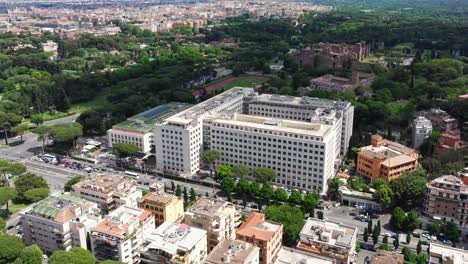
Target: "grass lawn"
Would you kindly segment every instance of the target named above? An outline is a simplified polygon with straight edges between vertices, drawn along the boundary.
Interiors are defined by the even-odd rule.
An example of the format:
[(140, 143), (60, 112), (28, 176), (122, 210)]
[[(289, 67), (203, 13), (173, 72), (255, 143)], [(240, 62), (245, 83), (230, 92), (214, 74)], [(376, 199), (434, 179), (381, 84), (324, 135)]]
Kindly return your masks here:
[(17, 204), (12, 201), (10, 201), (9, 206), (9, 210), (12, 216), (13, 215), (17, 213), (28, 206), (30, 205), (22, 204), (23, 203)]
[(223, 88), (226, 90), (237, 86), (240, 87), (254, 87), (257, 85), (262, 84), (266, 82), (266, 80), (259, 79), (255, 78), (242, 78), (226, 85)]
[(89, 109), (94, 107), (101, 106), (108, 102), (106, 98), (107, 94), (107, 90), (103, 90), (102, 92), (93, 99), (92, 100), (87, 102), (81, 103), (72, 104), (69, 110), (69, 112), (78, 113), (83, 112)]

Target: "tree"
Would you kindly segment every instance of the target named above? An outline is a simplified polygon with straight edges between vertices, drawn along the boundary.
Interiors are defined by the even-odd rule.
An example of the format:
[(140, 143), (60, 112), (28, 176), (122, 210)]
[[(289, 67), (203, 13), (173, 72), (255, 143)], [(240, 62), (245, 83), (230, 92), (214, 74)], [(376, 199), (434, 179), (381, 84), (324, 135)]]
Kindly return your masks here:
[(288, 195), (286, 191), (282, 188), (278, 188), (274, 191), (273, 196), (273, 200), (277, 202), (286, 202), (288, 199)]
[(113, 153), (120, 158), (124, 158), (135, 154), (136, 153), (140, 151), (139, 147), (132, 143), (115, 143), (112, 145), (113, 149)]
[(24, 132), (28, 130), (29, 128), (27, 124), (18, 124), (18, 125), (12, 128), (11, 131), (13, 133), (20, 135), (20, 141), (23, 142), (23, 138)]
[(41, 177), (30, 173), (26, 173), (19, 176), (15, 181), (15, 187), (18, 193), (18, 197), (21, 199), (24, 199), (24, 194), (28, 191), (32, 189), (39, 188), (48, 188), (48, 185), (46, 181)]
[(84, 176), (74, 176), (65, 183), (64, 187), (64, 191), (66, 192), (70, 192), (72, 190), (72, 186), (81, 181), (84, 179)]
[(436, 235), (440, 233), (440, 222), (438, 221), (433, 220), (429, 220), (429, 221), (426, 227), (430, 235)]
[[(81, 124), (80, 124), (76, 122), (71, 122), (69, 123), (61, 123), (48, 126), (50, 134), (49, 135), (54, 141), (54, 143), (59, 142), (72, 142), (73, 146), (75, 146), (75, 142), (77, 138), (81, 137), (83, 134), (83, 130)], [(130, 143), (115, 143), (118, 144), (132, 144)]]
[(403, 225), (405, 221), (406, 217), (406, 215), (404, 211), (399, 207), (397, 207), (393, 209), (391, 217), (390, 222), (396, 229), (401, 230), (403, 229)]
[(251, 196), (250, 189), (250, 182), (244, 178), (240, 178), (237, 183), (236, 188), (236, 192), (242, 196), (247, 195)]
[(253, 176), (256, 182), (257, 181), (259, 183), (266, 183), (271, 181), (275, 179), (277, 175), (276, 176), (276, 172), (272, 169), (264, 167), (257, 167), (253, 169)]
[(5, 144), (8, 145), (8, 131), (13, 127), (20, 123), (22, 119), (23, 118), (13, 113), (0, 112), (0, 129), (2, 129), (4, 133)]
[(61, 250), (59, 251), (55, 251), (50, 257), (48, 261), (49, 264), (61, 264), (65, 263), (70, 264), (95, 264), (95, 259), (91, 252), (87, 250), (80, 248), (76, 247), (66, 251)]
[(189, 200), (187, 188), (184, 186), (183, 191), (183, 198), (185, 203), (187, 203)]
[(378, 233), (381, 233), (381, 223), (379, 219), (377, 222), (377, 226), (376, 227), (378, 231)]
[(30, 119), (31, 123), (37, 124), (36, 125), (36, 127), (40, 126), (44, 121), (43, 115), (41, 114), (34, 114), (32, 115), (31, 115)]
[(422, 202), (426, 188), (427, 179), (425, 175), (426, 174), (424, 170), (417, 170), (419, 171), (412, 172), (405, 174), (390, 182), (390, 186), (394, 194), (394, 198), (397, 204), (402, 206), (407, 205), (415, 206), (416, 205), (420, 205)]
[(171, 188), (172, 192), (176, 192), (175, 191), (176, 188), (174, 183), (172, 180), (171, 182)]
[(324, 211), (318, 211), (317, 214), (318, 219), (323, 220), (324, 217), (323, 212)]
[(34, 133), (38, 135), (38, 136), (37, 140), (42, 142), (42, 153), (44, 153), (44, 150), (46, 143), (50, 136), (51, 131), (50, 127), (46, 126), (41, 126), (43, 127), (38, 127), (31, 131)]
[(309, 193), (305, 195), (303, 201), (303, 205), (304, 211), (309, 213), (312, 217), (314, 214), (314, 210), (317, 205), (318, 205), (319, 199), (318, 195), (314, 195), (314, 194)]
[(1, 207), (5, 206), (7, 211), (8, 211), (9, 207), (9, 201), (13, 199), (17, 196), (17, 192), (15, 188), (1, 187), (0, 188), (0, 207)]
[(20, 163), (12, 163), (5, 160), (0, 160), (0, 170), (3, 174), (3, 181), (5, 186), (9, 186), (9, 181), (7, 173), (12, 175), (15, 176), (19, 175), (25, 172), (27, 167)]
[(411, 232), (412, 231), (420, 226), (420, 221), (416, 213), (412, 211), (413, 212), (409, 212), (406, 217), (404, 222), (405, 222), (403, 230)]
[(363, 237), (364, 242), (367, 243), (369, 236), (369, 232), (367, 228), (368, 227), (364, 228)]
[(249, 187), (250, 191), (250, 195), (252, 198), (255, 197), (259, 197), (260, 193), (260, 185), (256, 182), (251, 182)]
[(383, 209), (387, 208), (390, 204), (392, 200), (393, 194), (392, 190), (386, 185), (382, 185), (374, 192), (373, 197), (373, 198), (377, 203), (381, 204), (380, 205)]
[(260, 190), (260, 197), (264, 204), (269, 205), (271, 200), (273, 196), (273, 190), (270, 184), (266, 183), (265, 183)]
[(388, 244), (388, 236), (386, 235), (384, 235), (382, 243), (387, 244)]
[(4, 219), (0, 217), (0, 234), (5, 232), (6, 223)]
[[(227, 175), (222, 178), (221, 187), (221, 188), (226, 195), (227, 195), (228, 201), (232, 201), (232, 192), (233, 192), (235, 187), (235, 183), (231, 175)], [(220, 165), (218, 168), (221, 167)]]
[(399, 235), (397, 235), (393, 242), (393, 247), (394, 245), (395, 250), (397, 250), (399, 246)]
[(373, 222), (371, 218), (368, 222), (368, 224), (367, 228), (369, 233), (373, 233)]
[(15, 236), (0, 234), (0, 264), (5, 264), (12, 263), (18, 258), (25, 247), (21, 240), (22, 239)]
[(300, 205), (302, 202), (302, 197), (299, 191), (295, 190), (293, 190), (290, 195), (289, 200), (290, 203), (294, 205)]
[(406, 242), (408, 245), (411, 241), (411, 237), (410, 233), (407, 233), (406, 236)]
[(176, 188), (175, 192), (176, 196), (181, 197), (182, 195), (182, 190), (180, 185), (177, 185)]
[(190, 188), (190, 200), (192, 203), (196, 201), (197, 199), (197, 195), (195, 190), (193, 189), (195, 188)]
[(286, 205), (277, 206), (276, 204), (271, 206), (267, 206), (264, 212), (267, 219), (283, 224), (283, 243), (288, 246), (295, 246), (299, 237), (299, 233), (304, 225), (304, 214), (299, 208)]
[(245, 177), (250, 171), (250, 170), (246, 165), (242, 164), (237, 164), (232, 167), (232, 172), (236, 177), (241, 178)]
[(30, 245), (32, 246), (25, 247), (21, 252), (19, 257), (16, 261), (15, 263), (26, 264), (42, 264), (43, 262), (43, 253), (41, 249), (36, 245)]
[(341, 182), (340, 182), (339, 178), (335, 177), (328, 180), (328, 196), (330, 196), (330, 198), (334, 200), (337, 199), (340, 186), (341, 186)]
[(413, 258), (413, 254), (410, 249), (406, 246), (402, 248), (402, 253), (404, 256), (404, 260), (410, 262), (411, 262)]
[(445, 234), (446, 238), (447, 238), (453, 242), (457, 242), (459, 239), (460, 235), (460, 231), (459, 227), (455, 223), (451, 221), (446, 221), (442, 226), (442, 232)]
[(202, 155), (202, 159), (205, 163), (209, 164), (210, 168), (210, 176), (212, 176), (212, 173), (215, 167), (215, 162), (220, 159), (220, 155), (221, 156), (219, 152), (215, 150), (205, 150)]
[(30, 203), (35, 203), (45, 198), (49, 195), (49, 189), (48, 187), (46, 188), (37, 188), (31, 189), (24, 193), (24, 198)]
[(215, 172), (216, 170), (216, 177), (221, 180), (225, 179), (223, 178), (228, 176), (232, 178), (232, 170), (230, 166), (226, 165), (219, 165), (218, 167), (217, 165)]
[(420, 239), (417, 244), (416, 250), (417, 254), (420, 254), (422, 250), (422, 244)]
[(376, 228), (375, 227), (372, 234), (373, 243), (375, 246), (378, 242), (378, 239), (380, 234)]

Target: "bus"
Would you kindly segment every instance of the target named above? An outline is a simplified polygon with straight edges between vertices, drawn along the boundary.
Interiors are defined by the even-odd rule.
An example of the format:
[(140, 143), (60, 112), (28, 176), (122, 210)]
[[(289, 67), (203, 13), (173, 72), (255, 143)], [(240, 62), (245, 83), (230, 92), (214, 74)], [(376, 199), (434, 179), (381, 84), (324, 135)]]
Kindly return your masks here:
[(129, 171), (125, 171), (124, 174), (124, 175), (128, 177), (136, 180), (139, 179), (139, 174), (134, 172)]

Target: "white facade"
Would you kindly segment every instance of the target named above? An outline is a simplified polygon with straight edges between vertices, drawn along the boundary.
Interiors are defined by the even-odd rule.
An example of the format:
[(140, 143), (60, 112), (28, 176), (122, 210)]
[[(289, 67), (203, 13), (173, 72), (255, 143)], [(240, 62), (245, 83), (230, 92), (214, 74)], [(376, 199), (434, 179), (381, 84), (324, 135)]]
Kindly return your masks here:
[(79, 198), (66, 194), (58, 196), (51, 196), (33, 205), (30, 209), (25, 212), (21, 213), (21, 220), (23, 228), (23, 238), (26, 245), (36, 244), (46, 253), (52, 253), (58, 250), (68, 250), (74, 247), (79, 247), (87, 249), (86, 238), (87, 232), (98, 223), (101, 219), (97, 205)]
[(220, 163), (232, 165), (242, 163), (252, 168), (261, 166), (275, 169), (279, 177), (275, 183), (280, 185), (307, 190), (319, 190), (326, 193), (326, 180), (334, 175), (336, 166), (347, 151), (352, 131), (354, 109), (350, 103), (304, 97), (297, 97), (273, 95), (258, 95), (252, 88), (234, 88), (221, 94), (168, 118), (154, 129), (157, 170), (174, 173), (184, 176), (191, 176), (199, 171), (201, 163), (201, 156), (203, 149), (215, 149), (221, 153)]
[(140, 263), (140, 250), (144, 240), (147, 235), (154, 230), (154, 217), (151, 212), (136, 208), (121, 206), (106, 216), (104, 220), (91, 230), (91, 242), (92, 252), (98, 261), (108, 260), (107, 259), (131, 264)]
[(169, 222), (165, 222), (155, 230), (146, 234), (146, 236), (144, 244), (140, 251), (141, 253), (141, 263), (144, 264), (160, 263), (175, 264), (184, 263), (199, 264), (203, 264), (207, 256), (207, 235), (206, 231), (183, 224)]
[(422, 147), (421, 146), (427, 138), (431, 135), (432, 131), (432, 124), (430, 120), (424, 117), (420, 116), (413, 121), (412, 134), (412, 138), (413, 148), (418, 149), (416, 148)]
[(133, 131), (129, 129), (128, 130), (120, 128), (112, 128), (107, 131), (108, 146), (113, 146), (114, 143), (131, 143), (139, 147), (139, 151), (142, 153), (147, 153), (151, 151), (151, 147), (153, 144), (153, 133), (151, 132)]

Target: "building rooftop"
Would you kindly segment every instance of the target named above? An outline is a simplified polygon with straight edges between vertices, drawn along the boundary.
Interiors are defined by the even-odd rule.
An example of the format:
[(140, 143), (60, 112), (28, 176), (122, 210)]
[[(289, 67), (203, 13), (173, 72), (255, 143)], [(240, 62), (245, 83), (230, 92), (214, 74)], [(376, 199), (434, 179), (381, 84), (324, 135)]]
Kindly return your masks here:
[(276, 223), (265, 220), (265, 215), (261, 213), (253, 212), (248, 218), (238, 229), (236, 234), (247, 237), (254, 237), (257, 239), (264, 241), (268, 241), (273, 237), (274, 233), (279, 231), (284, 227), (280, 224)]
[(40, 216), (46, 218), (51, 219), (56, 222), (64, 223), (73, 219), (79, 216), (83, 212), (92, 207), (92, 203), (80, 198), (73, 196), (69, 194), (64, 194), (57, 196), (50, 196), (40, 201), (33, 205), (32, 209), (28, 213), (28, 214)]
[(293, 248), (282, 246), (280, 250), (277, 255), (277, 257), (273, 264), (331, 264), (336, 263), (332, 259), (312, 253), (300, 250)]
[(353, 237), (357, 235), (358, 230), (356, 227), (345, 225), (344, 224), (331, 221), (319, 220), (309, 218), (305, 223), (299, 235), (307, 236), (309, 241), (319, 242), (319, 243), (344, 247), (349, 248), (355, 247), (352, 245)]
[(87, 189), (105, 194), (112, 192), (119, 192), (127, 190), (134, 186), (133, 182), (129, 179), (123, 176), (115, 175), (98, 175), (94, 178), (85, 180), (76, 184), (72, 186), (73, 190), (80, 189)]
[(403, 264), (404, 260), (404, 256), (403, 255), (396, 252), (391, 252), (382, 250), (378, 250), (377, 253), (372, 256), (370, 260), (370, 264)]
[(186, 252), (192, 249), (201, 240), (206, 238), (206, 231), (198, 228), (191, 227), (185, 224), (174, 223), (166, 221), (157, 228), (148, 234), (145, 234), (145, 242), (143, 246), (142, 250), (145, 251), (152, 249), (161, 250), (168, 253), (173, 255), (177, 254), (181, 251)]
[(140, 222), (145, 221), (150, 215), (151, 217), (151, 212), (142, 209), (125, 206), (120, 206), (115, 210), (108, 214), (96, 227), (92, 228), (91, 232), (98, 232), (113, 236), (118, 238), (123, 239), (139, 226)]
[(374, 201), (373, 196), (371, 193), (356, 191), (351, 189), (344, 185), (342, 186), (340, 186), (339, 190), (340, 194), (350, 196), (359, 198)]
[(249, 243), (241, 241), (235, 240), (223, 240), (211, 251), (207, 258), (206, 263), (209, 264), (227, 263), (234, 264), (243, 264), (252, 254), (256, 254), (259, 250), (259, 248)]
[(450, 247), (450, 246), (434, 243), (430, 243), (429, 250), (429, 264), (439, 264), (448, 263), (447, 260), (453, 260), (449, 263), (459, 264), (468, 264), (468, 251), (462, 249)]
[(186, 213), (190, 213), (202, 215), (210, 217), (214, 217), (221, 214), (226, 207), (231, 206), (231, 204), (223, 200), (216, 199), (212, 198), (203, 197), (198, 200), (189, 208), (188, 209)]
[(315, 137), (324, 137), (333, 130), (331, 125), (323, 124), (319, 122), (312, 123), (310, 122), (297, 121), (282, 119), (278, 119), (267, 117), (248, 115), (233, 113), (235, 114), (230, 115), (220, 116), (211, 122), (216, 123), (227, 125), (236, 125), (246, 127), (250, 127), (258, 129), (271, 130), (278, 132), (282, 132), (298, 134), (307, 135)]
[(167, 104), (158, 106), (147, 110), (143, 112), (128, 118), (127, 120), (113, 126), (113, 128), (121, 129), (134, 130), (140, 132), (150, 132), (153, 127), (167, 118), (177, 113), (189, 108), (193, 105), (182, 103), (169, 103)]
[(337, 101), (326, 99), (317, 98), (309, 97), (303, 96), (305, 97), (298, 97), (282, 95), (272, 94), (263, 94), (255, 97), (251, 102), (265, 102), (272, 103), (272, 102), (280, 104), (291, 105), (300, 105), (313, 107), (318, 108), (344, 109), (352, 105), (351, 103), (344, 101)]
[(148, 201), (153, 203), (165, 205), (169, 203), (175, 199), (180, 199), (176, 196), (171, 194), (164, 193), (162, 194), (158, 194), (153, 192), (149, 192), (143, 197), (138, 200), (139, 204), (141, 202)]

